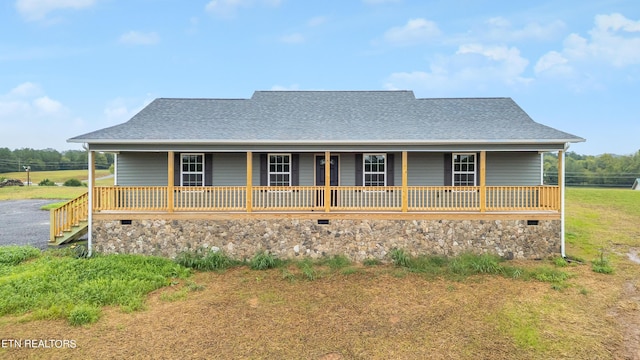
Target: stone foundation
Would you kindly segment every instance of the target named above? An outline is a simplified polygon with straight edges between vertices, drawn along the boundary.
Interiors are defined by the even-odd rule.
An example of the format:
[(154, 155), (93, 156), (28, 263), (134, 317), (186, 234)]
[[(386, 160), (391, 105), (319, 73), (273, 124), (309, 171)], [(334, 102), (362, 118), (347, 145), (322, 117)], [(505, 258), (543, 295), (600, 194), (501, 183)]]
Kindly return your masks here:
[(282, 258), (309, 257), (313, 258), (342, 254), (357, 262), (370, 258), (389, 260), (387, 254), (394, 248), (402, 249), (413, 255), (432, 254), (455, 256), (465, 252), (482, 253), (492, 253), (508, 259), (538, 259), (560, 253), (560, 234), (561, 228), (559, 220), (541, 220), (534, 222), (523, 220), (356, 220), (330, 219), (328, 224), (322, 224), (317, 220), (279, 219), (238, 219), (234, 220), (135, 220), (127, 221), (93, 220), (93, 242), (95, 251), (106, 253), (131, 253), (155, 255), (173, 258), (181, 251), (192, 251), (201, 247), (224, 251), (228, 255), (237, 259), (248, 259), (262, 249)]

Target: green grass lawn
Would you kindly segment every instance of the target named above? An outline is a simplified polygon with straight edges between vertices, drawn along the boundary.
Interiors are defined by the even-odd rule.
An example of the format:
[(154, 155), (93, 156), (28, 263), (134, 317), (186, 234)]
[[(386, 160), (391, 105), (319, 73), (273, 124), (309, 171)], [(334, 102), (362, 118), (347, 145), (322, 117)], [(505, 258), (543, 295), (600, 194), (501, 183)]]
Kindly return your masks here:
[[(74, 178), (85, 182), (88, 178), (88, 170), (61, 170), (59, 171), (34, 171), (30, 172), (29, 177), (32, 184), (37, 184), (44, 179), (48, 179), (56, 183), (64, 183), (66, 180)], [(18, 179), (26, 183), (27, 181), (27, 172), (12, 172), (10, 173), (0, 173), (0, 177), (11, 179)], [(96, 170), (96, 178), (99, 178), (110, 175), (109, 170)]]
[(602, 250), (608, 251), (617, 246), (639, 246), (640, 230), (639, 224), (640, 218), (640, 191), (634, 191), (627, 189), (575, 188), (567, 188), (566, 195), (566, 232), (567, 254), (583, 258), (590, 259), (598, 255)]
[(0, 188), (0, 200), (40, 199), (73, 199), (87, 192), (87, 187), (64, 187), (60, 186), (50, 187), (28, 186), (23, 187), (8, 187)]
[(0, 248), (0, 315), (31, 313), (32, 319), (52, 319), (65, 318), (75, 325), (97, 321), (101, 307), (111, 305), (120, 306), (125, 311), (139, 310), (143, 307), (145, 296), (151, 291), (170, 284), (172, 278), (183, 278), (189, 276), (190, 271), (168, 259), (148, 256), (123, 255), (97, 256), (90, 259), (75, 258), (72, 249), (44, 252), (42, 255), (38, 249), (28, 247), (9, 246)]
[[(67, 200), (75, 198), (87, 192), (87, 187), (41, 186), (28, 186), (16, 187), (8, 187), (0, 188), (0, 200), (39, 199), (63, 199)], [(31, 182), (35, 185), (46, 178), (56, 183), (63, 183), (69, 179), (77, 179), (83, 181), (88, 180), (88, 174), (87, 170), (67, 170), (63, 171), (53, 171), (31, 172)], [(11, 178), (16, 178), (26, 182), (26, 173), (21, 172), (19, 173), (1, 173), (0, 177)], [(96, 186), (113, 186), (113, 177), (96, 180)], [(108, 170), (96, 170), (96, 178), (102, 178), (110, 175)]]

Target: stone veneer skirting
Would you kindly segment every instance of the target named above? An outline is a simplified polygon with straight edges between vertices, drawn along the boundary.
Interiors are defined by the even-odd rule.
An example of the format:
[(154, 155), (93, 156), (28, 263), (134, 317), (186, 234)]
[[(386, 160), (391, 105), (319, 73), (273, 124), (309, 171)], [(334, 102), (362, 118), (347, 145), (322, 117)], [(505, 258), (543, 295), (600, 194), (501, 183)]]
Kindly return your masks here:
[(131, 220), (130, 223), (111, 220), (94, 220), (92, 241), (95, 250), (104, 253), (131, 253), (155, 255), (173, 258), (181, 251), (192, 251), (202, 247), (219, 250), (236, 259), (249, 259), (258, 251), (265, 250), (281, 258), (309, 257), (313, 258), (342, 254), (357, 262), (370, 258), (389, 260), (387, 254), (394, 248), (403, 249), (413, 255), (432, 254), (455, 256), (465, 252), (484, 253), (493, 253), (508, 259), (537, 259), (560, 253), (560, 220), (540, 220), (535, 224), (528, 224), (527, 220), (359, 220), (331, 219), (328, 224), (319, 224), (318, 220), (277, 218), (272, 219), (196, 220)]

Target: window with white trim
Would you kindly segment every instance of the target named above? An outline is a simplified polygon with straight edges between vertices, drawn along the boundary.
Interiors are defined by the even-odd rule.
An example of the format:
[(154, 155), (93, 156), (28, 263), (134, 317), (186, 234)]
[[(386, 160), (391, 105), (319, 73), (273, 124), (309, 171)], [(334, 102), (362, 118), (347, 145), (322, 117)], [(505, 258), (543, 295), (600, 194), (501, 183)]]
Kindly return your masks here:
[(476, 153), (454, 153), (452, 156), (452, 182), (453, 186), (476, 186)]
[(268, 154), (268, 176), (269, 186), (291, 186), (291, 154)]
[(363, 154), (363, 174), (364, 178), (363, 185), (366, 186), (386, 186), (386, 154)]
[(204, 186), (204, 175), (205, 171), (204, 160), (204, 154), (200, 153), (182, 153), (181, 156), (181, 186)]

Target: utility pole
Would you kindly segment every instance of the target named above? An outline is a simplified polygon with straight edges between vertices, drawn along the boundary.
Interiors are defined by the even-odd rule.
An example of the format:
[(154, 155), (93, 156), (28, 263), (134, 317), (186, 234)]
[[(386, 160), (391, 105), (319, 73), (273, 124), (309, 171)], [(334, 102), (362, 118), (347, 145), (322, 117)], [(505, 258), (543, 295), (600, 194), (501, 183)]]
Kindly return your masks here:
[(24, 169), (27, 173), (27, 186), (30, 186), (30, 169), (31, 171), (30, 166), (23, 166)]

